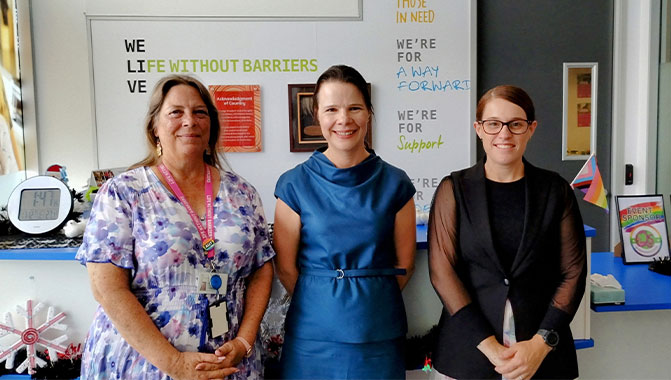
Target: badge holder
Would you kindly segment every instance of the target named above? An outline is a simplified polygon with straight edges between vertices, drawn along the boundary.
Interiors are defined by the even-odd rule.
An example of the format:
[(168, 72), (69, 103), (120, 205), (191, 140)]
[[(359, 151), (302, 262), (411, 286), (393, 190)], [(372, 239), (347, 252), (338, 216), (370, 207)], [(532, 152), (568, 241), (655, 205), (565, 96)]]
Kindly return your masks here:
[(227, 275), (213, 272), (200, 272), (198, 279), (199, 288), (198, 292), (202, 294), (215, 294), (215, 301), (210, 304), (208, 308), (209, 328), (208, 333), (212, 339), (228, 332), (227, 305), (222, 294), (226, 292)]

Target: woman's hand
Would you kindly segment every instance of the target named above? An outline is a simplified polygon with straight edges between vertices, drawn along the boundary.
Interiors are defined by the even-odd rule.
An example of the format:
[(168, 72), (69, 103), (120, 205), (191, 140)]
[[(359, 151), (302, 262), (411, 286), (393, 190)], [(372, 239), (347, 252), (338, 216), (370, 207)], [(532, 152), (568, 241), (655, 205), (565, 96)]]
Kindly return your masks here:
[(190, 352), (180, 352), (176, 357), (168, 371), (165, 372), (172, 378), (178, 380), (194, 380), (223, 379), (230, 375), (238, 372), (239, 370), (226, 363), (225, 359), (214, 354)]
[(488, 359), (495, 367), (500, 366), (505, 364), (505, 362), (502, 358), (502, 354), (506, 349), (506, 347), (500, 344), (493, 335), (492, 335), (482, 341), (477, 347)]
[(217, 358), (215, 362), (209, 361), (203, 361), (196, 364), (194, 368), (198, 371), (211, 371), (223, 366), (225, 368), (234, 368), (236, 373), (239, 371), (235, 368), (242, 360), (246, 353), (246, 349), (242, 342), (236, 339), (227, 342), (216, 350), (214, 354)]
[(223, 363), (230, 363), (230, 366), (237, 366), (242, 360), (246, 354), (247, 350), (243, 343), (237, 339), (234, 339), (227, 342), (217, 349), (214, 354), (220, 358), (224, 358)]
[(524, 380), (529, 379), (534, 375), (544, 359), (551, 350), (540, 335), (536, 334), (532, 339), (515, 343), (510, 347), (505, 349), (500, 355), (505, 364), (495, 366), (495, 370), (509, 380)]

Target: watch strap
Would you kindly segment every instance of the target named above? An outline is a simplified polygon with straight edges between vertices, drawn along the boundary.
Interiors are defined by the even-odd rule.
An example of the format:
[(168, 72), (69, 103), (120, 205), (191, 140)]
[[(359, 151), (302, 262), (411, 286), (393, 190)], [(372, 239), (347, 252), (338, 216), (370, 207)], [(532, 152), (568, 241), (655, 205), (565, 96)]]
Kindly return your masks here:
[(252, 354), (253, 348), (247, 340), (241, 336), (237, 336), (235, 339), (240, 341), (243, 345), (245, 347), (246, 351), (245, 357), (250, 357)]

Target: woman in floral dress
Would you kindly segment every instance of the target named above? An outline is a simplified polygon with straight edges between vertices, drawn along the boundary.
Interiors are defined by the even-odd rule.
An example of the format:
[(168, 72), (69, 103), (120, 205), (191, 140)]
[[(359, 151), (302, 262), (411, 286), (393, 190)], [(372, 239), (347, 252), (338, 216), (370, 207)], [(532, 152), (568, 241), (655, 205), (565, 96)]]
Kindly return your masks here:
[(159, 81), (151, 97), (145, 128), (151, 153), (128, 171), (108, 181), (98, 192), (77, 258), (87, 266), (94, 296), (100, 304), (87, 338), (81, 373), (81, 379), (209, 379), (220, 378), (249, 379), (260, 378), (262, 371), (259, 351), (254, 349), (258, 328), (269, 298), (273, 273), (270, 261), (274, 255), (259, 195), (251, 185), (239, 176), (223, 169), (216, 150), (220, 127), (216, 108), (206, 88), (192, 77), (172, 75)]

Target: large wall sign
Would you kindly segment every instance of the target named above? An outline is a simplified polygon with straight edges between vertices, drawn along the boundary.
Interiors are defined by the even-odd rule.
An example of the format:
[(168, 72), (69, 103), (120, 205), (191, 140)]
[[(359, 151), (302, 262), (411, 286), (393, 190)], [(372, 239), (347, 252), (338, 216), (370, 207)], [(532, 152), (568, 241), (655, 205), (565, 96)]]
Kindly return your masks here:
[(433, 193), (441, 178), (453, 170), (469, 166), (474, 156), (472, 125), (474, 102), (475, 9), (469, 0), (411, 0), (393, 1), (378, 0), (363, 2), (362, 18), (358, 19), (264, 20), (161, 17), (88, 16), (92, 72), (98, 167), (127, 166), (141, 159), (146, 151), (142, 126), (151, 89), (158, 79), (170, 73), (193, 74), (207, 85), (226, 86), (259, 84), (261, 100), (260, 153), (226, 153), (234, 170), (247, 179), (260, 191), (268, 215), (271, 220), (275, 202), (273, 195), (275, 182), (282, 173), (308, 158), (309, 153), (290, 153), (289, 148), (288, 83), (314, 83), (321, 72), (335, 64), (346, 64), (357, 68), (371, 85), (375, 113), (373, 147), (382, 158), (406, 171), (417, 187), (416, 202), (419, 208), (428, 209)]

